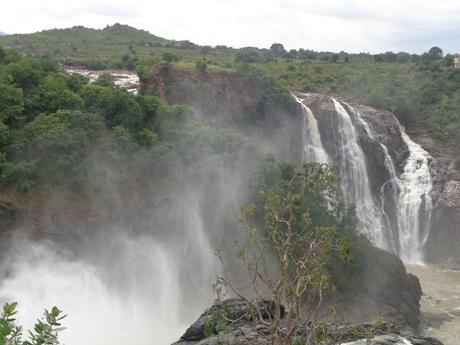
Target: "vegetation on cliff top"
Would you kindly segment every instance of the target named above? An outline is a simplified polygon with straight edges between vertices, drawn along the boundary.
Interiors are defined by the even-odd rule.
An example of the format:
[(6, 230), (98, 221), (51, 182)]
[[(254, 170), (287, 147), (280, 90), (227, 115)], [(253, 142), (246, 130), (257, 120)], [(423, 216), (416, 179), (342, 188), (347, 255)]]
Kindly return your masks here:
[(401, 52), (388, 52), (373, 55), (368, 53), (352, 54), (347, 53), (319, 52), (307, 49), (287, 50), (280, 43), (275, 43), (268, 49), (249, 47), (239, 49), (223, 46), (199, 46), (188, 41), (167, 40), (125, 25), (116, 24), (100, 30), (78, 27), (50, 30), (24, 35), (11, 35), (0, 38), (0, 46), (11, 47), (29, 55), (47, 57), (66, 64), (78, 64), (97, 69), (114, 68), (143, 69), (168, 57), (170, 61), (186, 68), (197, 68), (203, 72), (207, 69), (219, 68), (229, 70), (241, 70), (241, 66), (253, 65), (261, 74), (269, 75), (293, 89), (306, 92), (322, 92), (340, 95), (361, 103), (393, 111), (405, 126), (422, 126), (435, 138), (449, 144), (460, 154), (460, 70), (451, 67), (453, 56), (449, 54), (445, 56), (440, 48), (434, 47), (420, 55)]
[(121, 182), (136, 181), (148, 178), (152, 180), (164, 178), (172, 182), (173, 178), (183, 176), (184, 169), (190, 172), (203, 168), (202, 164), (207, 164), (211, 175), (213, 170), (212, 158), (216, 156), (226, 156), (231, 167), (233, 158), (244, 151), (256, 152), (246, 140), (228, 129), (219, 129), (202, 120), (188, 107), (170, 105), (152, 94), (134, 95), (114, 85), (104, 77), (91, 85), (84, 78), (63, 72), (50, 60), (22, 57), (11, 50), (0, 49), (0, 56), (0, 183), (5, 187), (16, 185), (23, 192), (36, 185), (42, 188), (46, 186), (65, 186), (75, 189), (87, 188), (93, 174), (101, 178), (110, 171), (98, 168), (102, 163), (118, 172)]

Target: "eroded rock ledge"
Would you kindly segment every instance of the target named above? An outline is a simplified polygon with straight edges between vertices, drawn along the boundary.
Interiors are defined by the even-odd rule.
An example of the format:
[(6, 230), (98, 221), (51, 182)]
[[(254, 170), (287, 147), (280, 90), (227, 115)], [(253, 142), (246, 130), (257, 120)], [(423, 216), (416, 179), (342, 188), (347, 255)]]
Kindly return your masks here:
[[(218, 345), (222, 344), (233, 345), (271, 345), (271, 337), (264, 325), (253, 318), (250, 305), (242, 299), (232, 298), (211, 306), (189, 327), (181, 338), (171, 345)], [(331, 337), (336, 340), (336, 344), (359, 345), (402, 345), (406, 344), (419, 345), (443, 345), (439, 340), (432, 338), (399, 331), (396, 326), (386, 323), (376, 325), (366, 324), (357, 325), (352, 328), (343, 326), (335, 328), (331, 333)], [(212, 324), (215, 312), (220, 309), (233, 316), (227, 320), (224, 319), (225, 325), (225, 331), (218, 331)], [(257, 302), (264, 312), (264, 317), (269, 318), (269, 313), (273, 311), (273, 304), (267, 300)], [(307, 336), (310, 329), (306, 326), (299, 328), (297, 336)], [(365, 336), (367, 334), (372, 334), (372, 339)]]

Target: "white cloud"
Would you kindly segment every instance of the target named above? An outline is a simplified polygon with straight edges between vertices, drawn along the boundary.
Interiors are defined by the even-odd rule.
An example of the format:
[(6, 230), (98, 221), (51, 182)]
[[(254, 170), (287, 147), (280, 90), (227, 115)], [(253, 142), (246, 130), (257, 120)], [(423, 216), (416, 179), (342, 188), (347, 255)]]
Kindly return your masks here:
[(224, 44), (237, 47), (250, 46), (268, 47), (272, 42), (281, 42), (288, 48), (305, 48), (336, 51), (342, 50), (355, 52), (364, 51), (377, 52), (389, 50), (400, 51), (422, 52), (437, 44), (447, 51), (460, 50), (460, 22), (460, 2), (451, 0), (303, 0), (137, 0), (71, 0), (16, 0), (3, 5), (0, 15), (0, 30), (7, 32), (31, 32), (49, 28), (81, 25), (100, 28), (115, 22), (125, 23), (167, 38), (188, 39), (200, 44)]

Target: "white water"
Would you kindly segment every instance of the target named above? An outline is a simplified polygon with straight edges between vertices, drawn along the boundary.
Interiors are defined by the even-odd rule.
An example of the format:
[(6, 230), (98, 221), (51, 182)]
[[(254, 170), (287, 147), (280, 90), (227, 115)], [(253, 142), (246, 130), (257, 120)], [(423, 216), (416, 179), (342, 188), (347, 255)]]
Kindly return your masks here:
[[(393, 201), (397, 207), (397, 228), (399, 248), (398, 253), (403, 261), (410, 263), (423, 263), (423, 248), (428, 237), (431, 218), (432, 203), (430, 193), (432, 189), (432, 179), (429, 164), (431, 157), (422, 147), (414, 142), (407, 134), (401, 126), (399, 127), (403, 141), (407, 146), (410, 154), (406, 160), (403, 172), (398, 178), (395, 166), (386, 146), (378, 141), (374, 132), (367, 122), (363, 119), (359, 112), (355, 112), (358, 119), (365, 129), (368, 136), (380, 145), (384, 153), (384, 163), (390, 179), (381, 186), (381, 196), (382, 214), (388, 219), (384, 209), (385, 201), (385, 196), (384, 189), (389, 186), (391, 189), (391, 194)], [(390, 243), (392, 243), (392, 248), (396, 250), (395, 243), (390, 233)]]
[(346, 202), (355, 205), (357, 217), (359, 221), (359, 230), (362, 233), (377, 246), (384, 249), (389, 249), (389, 247), (382, 222), (382, 215), (373, 198), (367, 168), (367, 162), (364, 153), (359, 144), (358, 140), (358, 136), (349, 114), (341, 104), (336, 100), (332, 99), (337, 115), (336, 136), (334, 139), (338, 155), (335, 160), (337, 163), (338, 172), (341, 178), (340, 184)]
[(318, 127), (318, 123), (315, 117), (310, 108), (303, 103), (303, 99), (302, 99), (294, 95), (293, 96), (298, 103), (300, 103), (303, 112), (305, 116), (303, 120), (304, 122), (303, 138), (304, 148), (304, 160), (309, 162), (313, 162), (326, 163), (330, 162), (329, 157), (324, 148), (322, 144), (321, 139), (320, 133)]
[(18, 323), (30, 329), (37, 318), (41, 317), (44, 308), (50, 308), (55, 305), (69, 314), (63, 324), (70, 326), (62, 334), (61, 340), (68, 345), (93, 344), (100, 345), (139, 345), (152, 344), (165, 345), (176, 341), (188, 326), (212, 301), (211, 285), (216, 273), (212, 249), (204, 233), (199, 215), (194, 207), (184, 206), (178, 213), (185, 218), (186, 226), (177, 237), (167, 240), (157, 238), (152, 234), (135, 234), (126, 229), (113, 228), (104, 230), (95, 236), (84, 239), (83, 250), (63, 251), (61, 246), (51, 242), (38, 242), (23, 238), (16, 238), (11, 245), (11, 251), (0, 267), (0, 302), (19, 301)]
[[(387, 146), (382, 143), (378, 140), (374, 130), (364, 119), (359, 112), (355, 111), (348, 103), (347, 106), (353, 110), (357, 118), (365, 130), (368, 137), (375, 142), (377, 142), (382, 149), (384, 156), (384, 164), (390, 178), (385, 182), (384, 182), (380, 188), (380, 211), (386, 224), (386, 230), (387, 242), (389, 245), (389, 250), (397, 253), (399, 250), (391, 230), (392, 227), (390, 219), (385, 209), (386, 201), (386, 195), (385, 190), (389, 188), (392, 200), (395, 205), (398, 203), (398, 196), (400, 189), (399, 185), (400, 183), (393, 160), (390, 155)], [(399, 229), (395, 230), (399, 233)]]
[(400, 254), (401, 259), (408, 263), (423, 263), (423, 249), (429, 234), (429, 228), (431, 219), (432, 203), (430, 194), (432, 187), (432, 181), (429, 164), (430, 156), (421, 146), (411, 140), (401, 126), (401, 136), (409, 149), (409, 153), (403, 173), (400, 177), (399, 182), (399, 186), (401, 191), (398, 198), (398, 220), (399, 230)]
[[(398, 176), (395, 165), (386, 146), (379, 141), (373, 129), (360, 114), (347, 104), (371, 140), (379, 144), (384, 154), (384, 162), (389, 178), (380, 188), (380, 204), (376, 203), (372, 195), (369, 178), (367, 171), (367, 161), (358, 141), (358, 135), (348, 112), (337, 100), (332, 99), (337, 115), (336, 133), (333, 139), (336, 146), (337, 155), (332, 161), (322, 145), (317, 122), (310, 109), (302, 103), (301, 99), (295, 97), (302, 107), (308, 121), (304, 131), (310, 139), (305, 141), (305, 153), (307, 160), (321, 162), (332, 162), (337, 165), (339, 174), (341, 178), (341, 186), (346, 202), (355, 204), (361, 232), (381, 248), (398, 253), (403, 261), (410, 263), (423, 263), (423, 248), (428, 237), (432, 206), (430, 194), (432, 187), (432, 179), (429, 166), (430, 155), (419, 145), (412, 141), (400, 126), (402, 139), (407, 145), (409, 152), (402, 174)], [(397, 218), (395, 223), (397, 238), (391, 230), (392, 223), (385, 209), (385, 205), (390, 200), (396, 207)]]
[(140, 82), (139, 78), (136, 72), (123, 70), (106, 70), (98, 71), (90, 70), (83, 68), (71, 67), (67, 66), (63, 66), (66, 72), (83, 76), (86, 78), (88, 78), (91, 83), (96, 81), (98, 78), (104, 74), (110, 74), (114, 80), (114, 84), (132, 93), (137, 94), (139, 90)]

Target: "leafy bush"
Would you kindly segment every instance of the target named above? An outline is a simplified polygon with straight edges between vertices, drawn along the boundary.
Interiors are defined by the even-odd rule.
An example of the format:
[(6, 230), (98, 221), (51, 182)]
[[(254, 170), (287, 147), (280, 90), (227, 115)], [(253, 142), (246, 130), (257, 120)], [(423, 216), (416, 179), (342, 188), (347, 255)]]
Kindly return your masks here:
[(29, 331), (29, 340), (23, 340), (23, 327), (16, 324), (15, 314), (17, 316), (17, 302), (13, 303), (6, 303), (3, 307), (3, 311), (0, 318), (0, 345), (59, 345), (58, 333), (65, 329), (62, 327), (61, 322), (66, 316), (57, 307), (53, 307), (51, 311), (45, 310), (43, 318), (38, 320), (33, 329)]

